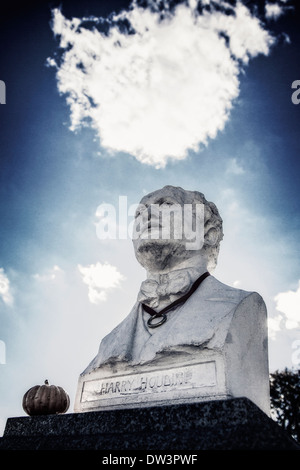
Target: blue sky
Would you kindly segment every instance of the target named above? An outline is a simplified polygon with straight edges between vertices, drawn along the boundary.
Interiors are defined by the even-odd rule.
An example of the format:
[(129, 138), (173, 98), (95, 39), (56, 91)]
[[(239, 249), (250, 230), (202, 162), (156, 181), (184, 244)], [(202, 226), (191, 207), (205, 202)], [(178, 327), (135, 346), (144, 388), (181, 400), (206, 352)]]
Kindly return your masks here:
[[(136, 29), (140, 28), (140, 42), (119, 32), (121, 45), (117, 47), (102, 37), (103, 56), (107, 60), (105, 68), (101, 69), (101, 54), (92, 61), (85, 48), (98, 47), (98, 35), (90, 36), (87, 47), (69, 21), (76, 17), (85, 32), (109, 24), (91, 17), (109, 18), (112, 29), (121, 10), (128, 20), (129, 1), (100, 1), (77, 2), (63, 0), (54, 25), (52, 11), (59, 3), (31, 2), (17, 11), (7, 8), (0, 21), (0, 79), (6, 83), (6, 105), (0, 105), (0, 238), (0, 427), (4, 426), (7, 417), (23, 415), (22, 397), (28, 388), (45, 380), (63, 386), (70, 395), (72, 409), (78, 376), (96, 354), (101, 338), (126, 316), (134, 303), (145, 273), (135, 260), (131, 240), (99, 240), (96, 230), (98, 206), (105, 202), (118, 206), (119, 196), (128, 196), (128, 206), (138, 202), (144, 194), (169, 184), (203, 192), (208, 200), (215, 202), (224, 221), (224, 235), (215, 276), (224, 283), (261, 294), (267, 305), (270, 322), (269, 354), (270, 370), (299, 366), (300, 332), (299, 244), (300, 226), (299, 197), (300, 154), (299, 128), (300, 106), (292, 103), (292, 83), (300, 78), (299, 43), (299, 6), (291, 1), (250, 2), (259, 6), (252, 18), (260, 18), (261, 43), (257, 43), (258, 31), (248, 45), (241, 35), (246, 23), (227, 23), (233, 15), (217, 16), (217, 8), (207, 17), (205, 35), (198, 16), (198, 30), (187, 27), (195, 2), (185, 3), (157, 28), (154, 12), (146, 9), (151, 42), (145, 35), (145, 16), (135, 16)], [(230, 55), (225, 40), (220, 43), (216, 35), (209, 36), (218, 18), (231, 44)], [(59, 47), (61, 37), (70, 33), (74, 56), (67, 58), (64, 47)], [(70, 102), (77, 113), (78, 128), (73, 132)], [(97, 106), (87, 109), (83, 100), (86, 95)], [(151, 96), (145, 73), (152, 73)], [(82, 126), (86, 112), (88, 125)], [(80, 22), (89, 16), (90, 24)], [(59, 86), (64, 87), (65, 93), (58, 93)], [(175, 42), (167, 42), (173, 33)], [(84, 82), (80, 72), (85, 67)], [(153, 49), (145, 48), (154, 43)]]

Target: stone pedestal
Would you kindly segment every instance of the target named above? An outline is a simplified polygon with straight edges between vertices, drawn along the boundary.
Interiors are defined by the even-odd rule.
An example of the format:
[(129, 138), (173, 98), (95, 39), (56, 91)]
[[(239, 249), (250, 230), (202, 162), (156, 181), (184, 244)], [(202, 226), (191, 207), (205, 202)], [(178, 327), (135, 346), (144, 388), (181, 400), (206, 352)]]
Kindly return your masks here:
[(184, 451), (221, 450), (300, 450), (299, 446), (270, 418), (248, 399), (244, 398), (217, 400), (199, 403), (159, 406), (144, 408), (112, 410), (44, 416), (12, 418), (8, 419), (4, 435), (0, 440), (0, 450), (94, 450), (113, 451), (118, 455), (122, 451), (134, 456), (135, 451), (150, 451), (152, 455), (157, 451), (176, 451), (176, 455)]

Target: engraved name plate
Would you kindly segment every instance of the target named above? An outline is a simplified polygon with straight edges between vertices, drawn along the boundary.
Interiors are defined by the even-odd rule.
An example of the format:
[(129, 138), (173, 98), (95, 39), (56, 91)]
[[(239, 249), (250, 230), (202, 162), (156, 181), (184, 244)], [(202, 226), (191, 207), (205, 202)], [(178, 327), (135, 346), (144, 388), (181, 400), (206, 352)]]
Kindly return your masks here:
[(123, 403), (134, 403), (158, 401), (184, 397), (193, 397), (198, 395), (210, 395), (217, 386), (216, 371), (216, 367), (215, 360), (201, 363), (166, 369), (160, 369), (127, 374), (103, 377), (91, 380), (84, 381), (80, 403), (93, 407), (95, 401), (95, 406), (116, 405)]

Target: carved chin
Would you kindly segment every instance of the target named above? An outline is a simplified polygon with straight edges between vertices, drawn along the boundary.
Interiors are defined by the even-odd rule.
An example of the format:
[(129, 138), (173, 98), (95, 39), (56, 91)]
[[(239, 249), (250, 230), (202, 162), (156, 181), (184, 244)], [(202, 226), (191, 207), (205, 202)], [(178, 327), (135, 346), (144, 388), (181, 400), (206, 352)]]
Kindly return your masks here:
[(183, 242), (179, 240), (165, 240), (161, 239), (157, 240), (140, 239), (135, 241), (135, 251), (136, 257), (140, 264), (148, 270), (153, 271), (166, 269), (170, 266), (172, 261), (186, 258), (187, 251)]

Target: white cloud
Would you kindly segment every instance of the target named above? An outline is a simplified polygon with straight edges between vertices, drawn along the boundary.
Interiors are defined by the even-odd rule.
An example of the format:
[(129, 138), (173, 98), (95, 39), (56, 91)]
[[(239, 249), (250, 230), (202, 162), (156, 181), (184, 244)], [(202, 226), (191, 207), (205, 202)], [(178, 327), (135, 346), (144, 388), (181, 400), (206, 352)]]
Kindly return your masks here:
[(102, 264), (98, 262), (96, 264), (92, 264), (84, 267), (85, 266), (78, 265), (78, 269), (82, 277), (83, 282), (88, 286), (88, 295), (90, 302), (96, 304), (107, 300), (107, 294), (110, 290), (115, 288), (119, 286), (121, 281), (125, 279), (123, 275), (118, 271), (116, 267), (111, 265), (107, 263)]
[[(108, 19), (110, 26), (108, 35), (98, 31), (96, 26), (105, 20), (92, 18), (89, 23), (94, 22), (94, 29), (85, 27), (84, 19), (74, 18), (68, 21), (58, 8), (53, 11), (53, 32), (60, 37), (60, 47), (65, 50), (59, 64), (49, 58), (49, 65), (57, 66), (58, 91), (66, 96), (71, 115), (71, 129), (75, 130), (82, 125), (89, 124), (96, 130), (102, 146), (111, 152), (124, 151), (134, 156), (141, 162), (163, 168), (169, 158), (180, 160), (186, 158), (189, 149), (196, 150), (223, 129), (229, 117), (232, 106), (239, 93), (239, 75), (242, 64), (247, 64), (249, 59), (260, 54), (267, 54), (274, 40), (255, 16), (239, 1), (235, 7), (225, 4), (233, 14), (229, 15), (219, 9), (204, 10), (203, 14), (196, 13), (196, 0), (177, 6), (171, 13), (168, 1), (163, 2), (166, 8), (163, 14), (155, 10), (155, 3), (148, 0), (148, 8), (140, 8), (134, 1), (130, 9)], [(125, 21), (131, 26), (131, 34), (121, 31), (116, 24)]]
[(283, 319), (284, 318), (280, 315), (275, 316), (277, 317), (268, 317), (268, 334), (269, 338), (275, 340), (277, 332), (281, 330), (281, 323)]
[(12, 306), (13, 302), (13, 296), (11, 292), (10, 283), (10, 282), (3, 268), (0, 268), (0, 296), (5, 304), (9, 306)]
[(277, 20), (283, 13), (284, 15), (284, 9), (281, 5), (274, 3), (267, 3), (265, 6), (265, 8), (266, 18), (271, 19)]
[(276, 303), (276, 309), (281, 312), (285, 315), (285, 325), (287, 329), (300, 328), (300, 280), (298, 287), (296, 291), (290, 291), (284, 292), (277, 294), (274, 299)]
[[(275, 20), (275, 21), (280, 17), (289, 11), (293, 11), (294, 10), (294, 6), (293, 5), (289, 5), (290, 1), (291, 0), (280, 0), (280, 2), (278, 3), (272, 3), (266, 2), (265, 9), (265, 16), (267, 20)], [(288, 43), (289, 39), (287, 35), (285, 35), (287, 40)]]

